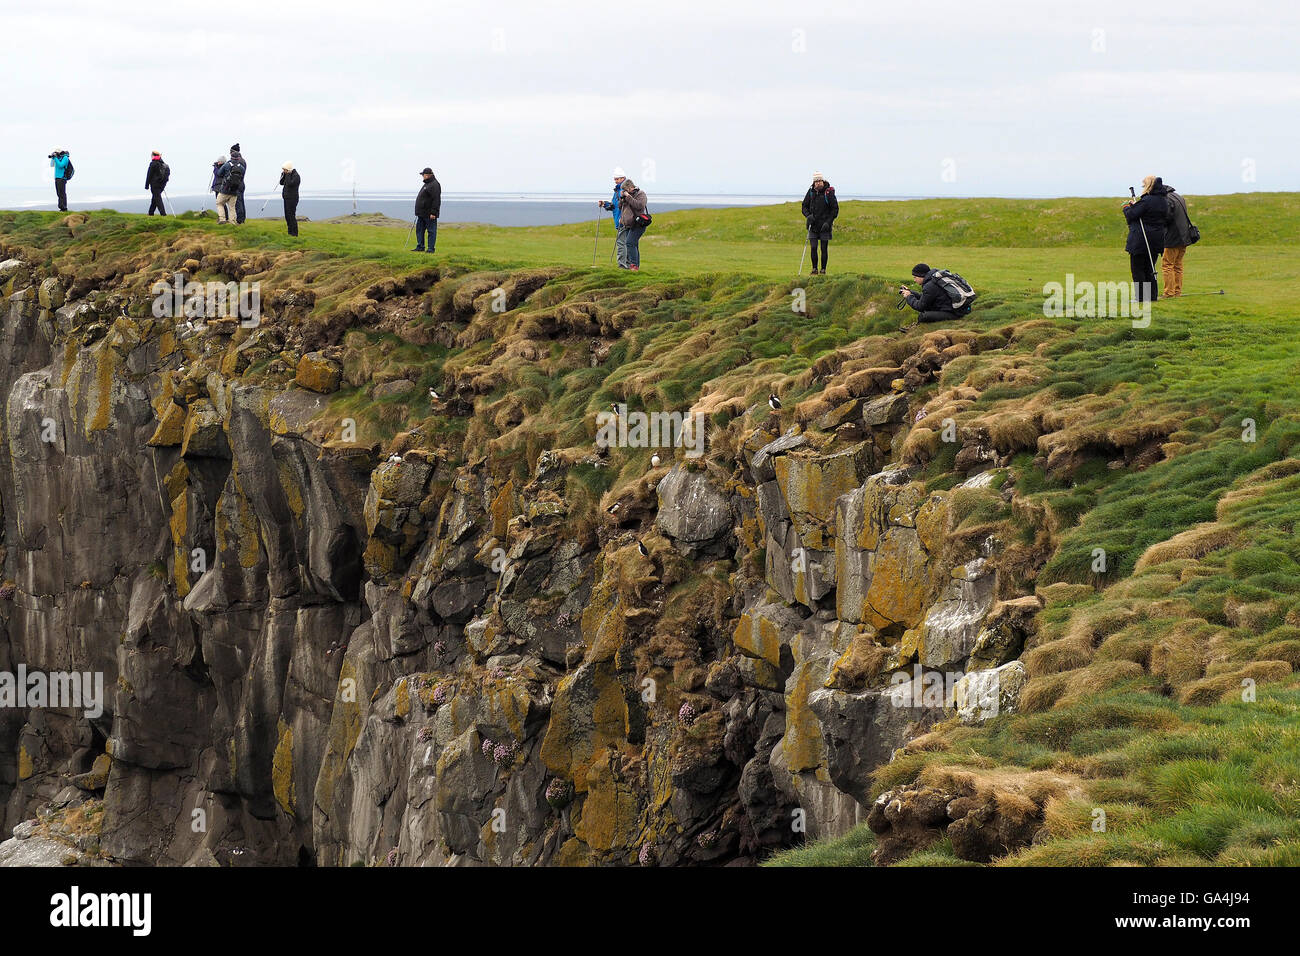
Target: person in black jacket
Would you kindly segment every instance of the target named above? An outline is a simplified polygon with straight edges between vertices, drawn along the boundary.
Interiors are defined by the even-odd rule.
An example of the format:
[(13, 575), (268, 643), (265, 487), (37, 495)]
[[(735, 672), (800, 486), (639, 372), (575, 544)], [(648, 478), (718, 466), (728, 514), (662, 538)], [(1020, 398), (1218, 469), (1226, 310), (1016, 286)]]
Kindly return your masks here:
[(1192, 228), (1185, 199), (1172, 186), (1165, 186), (1169, 220), (1166, 228), (1164, 253), (1162, 257), (1163, 298), (1171, 298), (1182, 295), (1183, 261), (1187, 246), (1191, 244), (1191, 232)]
[(416, 245), (412, 251), (426, 252), (425, 243), (426, 231), (428, 236), (427, 253), (435, 252), (437, 229), (437, 221), (440, 214), (441, 196), (441, 186), (430, 167), (426, 167), (420, 172), (424, 182), (417, 195), (415, 210)]
[(230, 162), (232, 166), (236, 165), (240, 167), (241, 171), (235, 203), (235, 220), (237, 224), (244, 224), (246, 217), (244, 194), (246, 180), (247, 164), (241, 153), (240, 144), (236, 143), (230, 148)]
[(285, 218), (290, 236), (298, 236), (298, 225), (296, 215), (296, 210), (299, 199), (300, 175), (289, 161), (282, 165), (282, 173), (280, 180)]
[[(834, 188), (828, 183), (820, 172), (815, 172), (812, 183), (803, 200), (802, 212), (805, 217), (808, 233), (808, 239), (811, 249), (812, 275), (825, 274), (828, 258), (828, 244), (832, 237), (833, 222), (838, 215), (839, 207)], [(818, 243), (820, 243), (821, 266), (819, 271)]]
[(168, 173), (166, 165), (158, 152), (153, 151), (146, 175), (145, 186), (151, 193), (151, 201), (148, 212), (151, 217), (156, 209), (162, 215), (167, 215), (162, 195), (168, 179)]
[(1168, 210), (1165, 187), (1160, 177), (1148, 176), (1144, 178), (1141, 199), (1124, 203), (1122, 209), (1130, 228), (1125, 248), (1129, 254), (1135, 299), (1139, 302), (1150, 301), (1156, 297), (1157, 288), (1154, 262), (1163, 253)]
[(960, 312), (955, 308), (952, 299), (939, 280), (940, 270), (932, 268), (924, 263), (918, 263), (911, 271), (912, 276), (922, 284), (919, 296), (905, 285), (900, 285), (898, 291), (904, 298), (905, 303), (918, 312), (918, 322), (949, 321), (970, 314), (972, 308), (968, 305)]

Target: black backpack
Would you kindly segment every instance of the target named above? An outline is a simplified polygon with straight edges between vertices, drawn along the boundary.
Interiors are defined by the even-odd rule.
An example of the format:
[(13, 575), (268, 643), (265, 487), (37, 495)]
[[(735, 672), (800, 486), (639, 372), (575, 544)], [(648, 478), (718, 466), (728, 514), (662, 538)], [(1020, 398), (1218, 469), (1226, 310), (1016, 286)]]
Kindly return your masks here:
[(63, 177), (65, 181), (70, 180), (73, 176), (75, 171), (72, 163), (69, 157), (66, 165)]
[(170, 167), (164, 162), (160, 161), (159, 176), (161, 187), (165, 187), (169, 180), (170, 174)]
[(244, 184), (244, 180), (245, 168), (239, 164), (232, 164), (230, 169), (225, 178), (224, 191), (227, 194), (237, 194)]

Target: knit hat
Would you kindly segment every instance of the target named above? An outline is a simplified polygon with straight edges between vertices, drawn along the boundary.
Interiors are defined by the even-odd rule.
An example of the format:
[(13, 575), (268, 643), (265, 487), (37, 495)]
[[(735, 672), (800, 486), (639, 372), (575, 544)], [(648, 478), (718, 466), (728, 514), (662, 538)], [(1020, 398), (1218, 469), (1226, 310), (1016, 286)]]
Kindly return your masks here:
[(824, 175), (820, 172), (814, 172), (813, 177), (813, 182), (820, 181), (826, 181)]
[(285, 162), (282, 166), (282, 170), (286, 172), (293, 171), (293, 164), (290, 162)]
[(911, 272), (912, 276), (921, 277), (928, 275), (931, 270), (927, 264), (923, 263), (919, 263), (912, 268)]
[(234, 143), (230, 149), (230, 153), (239, 153), (241, 150), (239, 143)]
[(224, 165), (227, 161), (227, 157), (224, 155), (220, 155), (213, 165)]
[(613, 172), (613, 178), (616, 179), (626, 178), (626, 174), (621, 166), (616, 166)]

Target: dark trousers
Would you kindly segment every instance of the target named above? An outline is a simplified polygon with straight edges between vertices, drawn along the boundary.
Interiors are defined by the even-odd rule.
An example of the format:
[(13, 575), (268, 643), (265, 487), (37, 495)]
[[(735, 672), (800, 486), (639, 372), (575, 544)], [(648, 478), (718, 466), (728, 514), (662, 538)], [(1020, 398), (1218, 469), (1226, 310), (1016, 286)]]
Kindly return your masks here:
[[(422, 217), (417, 217), (415, 222), (416, 238), (416, 251), (435, 252), (437, 230), (437, 219)], [(427, 251), (425, 247), (425, 242), (426, 230), (428, 235)]]
[(60, 211), (67, 211), (66, 179), (56, 177), (55, 181), (55, 185), (58, 202), (58, 207)]
[(284, 208), (284, 214), (288, 230), (289, 236), (298, 236), (298, 225), (296, 215), (297, 200), (285, 201)]
[[(1151, 259), (1144, 248), (1141, 252), (1130, 254), (1130, 265), (1134, 288), (1134, 297), (1139, 301), (1151, 301), (1155, 299), (1157, 292), (1156, 278)], [(1152, 248), (1152, 257), (1158, 256), (1163, 250)]]
[(954, 312), (947, 310), (927, 310), (919, 314), (918, 321), (924, 323), (946, 321), (952, 321), (959, 318)]
[(823, 239), (810, 238), (809, 243), (811, 250), (811, 255), (812, 269), (816, 271), (819, 267), (818, 262), (818, 246), (820, 242), (821, 260), (821, 268), (825, 269), (828, 259), (828, 246), (829, 240)]
[(238, 193), (235, 205), (236, 217), (236, 222), (240, 224), (244, 223), (246, 217), (244, 201), (244, 188), (241, 187)]
[(162, 196), (162, 190), (159, 188), (151, 188), (151, 193), (152, 197), (148, 212), (148, 215), (153, 215), (156, 208), (161, 215), (166, 215), (166, 211)]

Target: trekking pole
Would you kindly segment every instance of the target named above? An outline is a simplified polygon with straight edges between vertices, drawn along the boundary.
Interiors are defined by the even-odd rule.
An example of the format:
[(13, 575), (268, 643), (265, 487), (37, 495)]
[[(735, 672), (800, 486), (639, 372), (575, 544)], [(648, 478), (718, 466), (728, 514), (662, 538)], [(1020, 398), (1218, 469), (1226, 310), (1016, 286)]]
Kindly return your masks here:
[(171, 215), (175, 216), (175, 208), (168, 195), (165, 190), (163, 190), (164, 204), (164, 214), (166, 214), (168, 205), (172, 205), (172, 210)]
[(275, 198), (279, 193), (273, 193), (268, 197), (259, 211), (259, 217), (269, 203), (271, 198)]
[(408, 231), (403, 241), (403, 249), (405, 249), (405, 244), (409, 239), (414, 226), (413, 220), (408, 227)]
[(598, 248), (599, 234), (599, 228), (600, 220), (603, 215), (603, 209), (598, 209), (598, 213), (596, 221), (596, 226), (595, 243), (593, 247), (593, 254), (592, 267), (595, 268)]
[(802, 276), (802, 266), (807, 252), (808, 246), (808, 242), (805, 240), (801, 254), (801, 259), (799, 267), (798, 275)]

